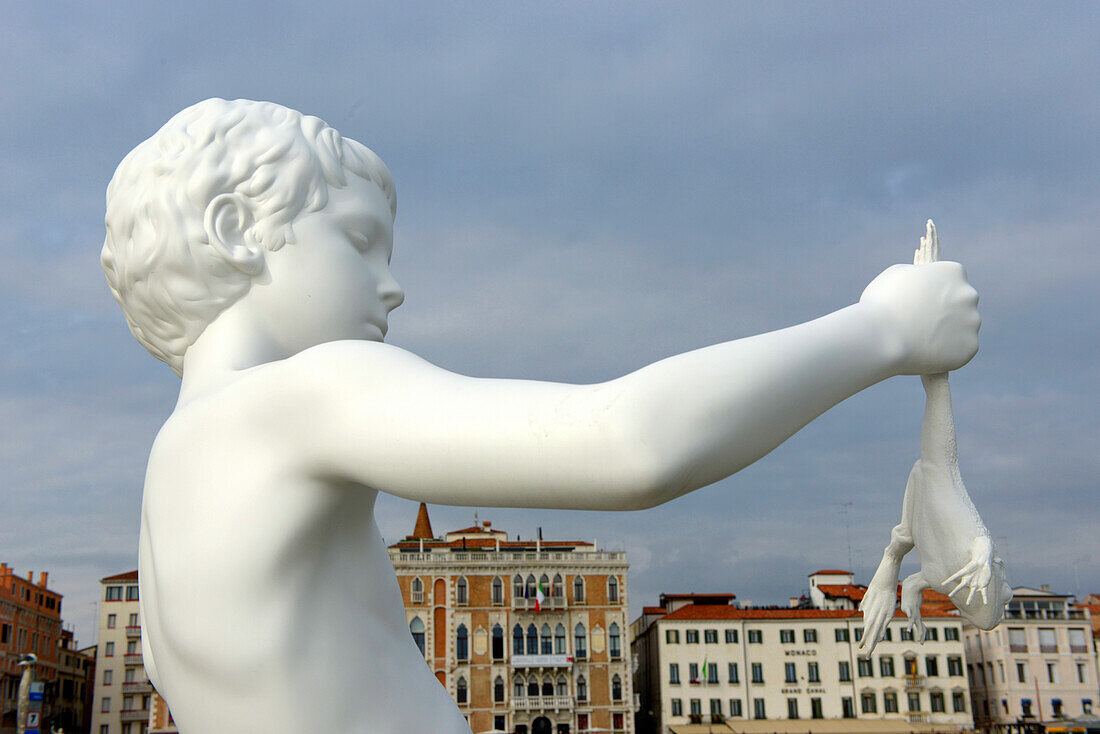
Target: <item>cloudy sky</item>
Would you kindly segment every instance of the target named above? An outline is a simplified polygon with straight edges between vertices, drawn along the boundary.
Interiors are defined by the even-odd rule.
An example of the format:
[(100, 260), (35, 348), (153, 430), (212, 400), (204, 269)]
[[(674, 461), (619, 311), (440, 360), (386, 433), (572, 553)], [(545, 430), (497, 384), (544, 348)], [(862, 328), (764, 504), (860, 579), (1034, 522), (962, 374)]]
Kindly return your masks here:
[[(160, 3), (106, 3), (7, 3), (0, 40), (0, 558), (21, 572), (47, 570), (81, 643), (91, 643), (99, 577), (135, 568), (142, 476), (151, 439), (173, 406), (179, 380), (132, 339), (99, 271), (105, 186), (120, 158), (180, 109), (209, 96), (271, 100), (311, 113), (373, 148), (395, 172), (400, 204), (393, 268), (408, 297), (391, 319), (390, 342), (465, 374), (587, 382), (609, 379), (674, 353), (800, 322), (850, 304), (878, 271), (910, 257), (928, 216), (936, 220), (945, 254), (964, 263), (982, 298), (982, 350), (953, 380), (964, 480), (1009, 565), (1011, 582), (1074, 592), (1100, 591), (1100, 466), (1098, 326), (1100, 306), (1100, 5), (1084, 3), (907, 4), (467, 3)], [(905, 479), (916, 454), (923, 394), (916, 377), (882, 383), (834, 409), (752, 468), (652, 511), (620, 514), (480, 508), (479, 516), (515, 534), (589, 539), (628, 552), (633, 611), (665, 591), (725, 591), (762, 604), (800, 593), (815, 568), (851, 566), (866, 583), (899, 515)], [(410, 532), (416, 505), (384, 497), (377, 512), (387, 540)], [(469, 525), (475, 509), (431, 507), (436, 531)]]

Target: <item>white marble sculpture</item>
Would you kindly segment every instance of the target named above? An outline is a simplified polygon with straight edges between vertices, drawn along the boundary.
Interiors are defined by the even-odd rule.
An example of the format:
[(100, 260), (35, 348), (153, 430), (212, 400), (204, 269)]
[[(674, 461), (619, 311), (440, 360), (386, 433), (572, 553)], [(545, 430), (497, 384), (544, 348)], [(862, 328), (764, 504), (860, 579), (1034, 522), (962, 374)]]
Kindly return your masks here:
[[(925, 629), (920, 616), (924, 589), (931, 588), (950, 596), (962, 615), (981, 629), (992, 629), (1003, 619), (1004, 609), (1013, 594), (1006, 580), (1004, 563), (996, 554), (993, 542), (964, 486), (958, 464), (957, 441), (947, 372), (921, 375), (927, 398), (921, 432), (920, 456), (911, 470), (904, 495), (901, 521), (893, 530), (882, 560), (859, 606), (865, 617), (865, 630), (860, 647), (869, 656), (882, 637), (897, 608), (897, 584), (902, 557), (915, 548), (921, 560), (921, 570), (906, 578), (901, 587), (901, 607), (918, 642), (924, 642)], [(939, 261), (939, 241), (934, 225), (930, 220), (914, 257), (914, 265), (925, 265)]]
[(211, 99), (182, 111), (122, 161), (108, 189), (103, 267), (136, 339), (183, 377), (178, 401), (151, 450), (144, 494), (139, 558), (145, 665), (185, 734), (304, 731), (459, 734), (470, 729), (410, 638), (393, 572), (372, 512), (378, 491), (432, 503), (618, 510), (651, 507), (728, 476), (757, 460), (839, 401), (893, 375), (941, 373), (965, 365), (978, 350), (977, 296), (957, 263), (893, 266), (877, 277), (851, 306), (804, 324), (675, 356), (604, 384), (580, 385), (461, 377), (384, 343), (388, 314), (404, 296), (388, 270), (396, 200), (391, 175), (377, 156), (320, 121), (274, 104)]

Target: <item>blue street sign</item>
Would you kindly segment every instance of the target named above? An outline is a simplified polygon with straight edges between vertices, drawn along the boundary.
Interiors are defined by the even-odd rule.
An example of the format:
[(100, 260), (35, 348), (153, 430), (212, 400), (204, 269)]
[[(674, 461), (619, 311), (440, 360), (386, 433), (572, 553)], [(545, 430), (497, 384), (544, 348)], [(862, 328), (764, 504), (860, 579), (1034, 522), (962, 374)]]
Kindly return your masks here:
[(29, 694), (29, 700), (33, 702), (39, 702), (43, 701), (43, 691), (34, 691), (32, 690)]

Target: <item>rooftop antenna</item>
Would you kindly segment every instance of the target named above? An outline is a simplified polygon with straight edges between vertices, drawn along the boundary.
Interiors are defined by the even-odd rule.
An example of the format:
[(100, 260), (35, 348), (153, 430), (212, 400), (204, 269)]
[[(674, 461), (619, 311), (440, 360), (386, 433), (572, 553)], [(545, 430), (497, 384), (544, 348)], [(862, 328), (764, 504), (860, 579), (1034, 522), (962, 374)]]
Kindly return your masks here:
[(848, 572), (854, 574), (855, 570), (853, 565), (850, 535), (850, 526), (848, 513), (848, 509), (854, 504), (852, 500), (845, 502), (834, 502), (829, 504), (839, 507), (837, 511), (844, 519), (847, 546), (848, 562)]

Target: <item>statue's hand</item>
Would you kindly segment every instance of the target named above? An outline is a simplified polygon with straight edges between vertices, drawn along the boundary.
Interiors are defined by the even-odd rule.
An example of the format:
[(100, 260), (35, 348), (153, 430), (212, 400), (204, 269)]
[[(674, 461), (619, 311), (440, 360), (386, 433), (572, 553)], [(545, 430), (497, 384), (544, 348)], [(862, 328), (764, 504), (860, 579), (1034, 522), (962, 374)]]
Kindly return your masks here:
[(919, 265), (896, 265), (886, 270), (872, 281), (861, 296), (860, 302), (872, 307), (878, 312), (889, 331), (886, 335), (887, 343), (899, 351), (900, 358), (897, 370), (899, 374), (930, 374), (952, 371), (964, 365), (977, 353), (980, 318), (977, 310), (978, 294), (967, 281), (964, 269), (958, 263), (942, 261)]

